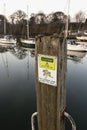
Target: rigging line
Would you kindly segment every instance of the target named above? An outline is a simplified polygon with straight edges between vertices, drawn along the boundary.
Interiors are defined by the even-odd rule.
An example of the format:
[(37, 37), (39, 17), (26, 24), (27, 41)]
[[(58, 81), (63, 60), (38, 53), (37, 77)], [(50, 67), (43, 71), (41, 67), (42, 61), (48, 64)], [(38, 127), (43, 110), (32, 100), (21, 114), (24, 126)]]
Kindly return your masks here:
[[(68, 11), (66, 12), (67, 16), (65, 26), (65, 31), (64, 40), (67, 38), (68, 34), (68, 26), (69, 22), (68, 24), (69, 20), (69, 16), (70, 4), (70, 0), (67, 0), (65, 7), (65, 9), (64, 10), (66, 9)], [(62, 11), (64, 12), (66, 11), (64, 11)], [(60, 34), (61, 36), (61, 33)]]
[(5, 18), (6, 14), (6, 4), (4, 2), (4, 36), (6, 33), (6, 16)]
[(29, 6), (27, 4), (27, 39), (29, 39), (29, 16), (28, 12)]
[(64, 12), (68, 13), (66, 12), (67, 10), (68, 0), (66, 0), (66, 2), (63, 12)]
[(66, 0), (66, 3), (63, 10), (64, 13), (69, 14), (68, 10), (69, 11), (68, 9), (70, 9), (70, 0)]

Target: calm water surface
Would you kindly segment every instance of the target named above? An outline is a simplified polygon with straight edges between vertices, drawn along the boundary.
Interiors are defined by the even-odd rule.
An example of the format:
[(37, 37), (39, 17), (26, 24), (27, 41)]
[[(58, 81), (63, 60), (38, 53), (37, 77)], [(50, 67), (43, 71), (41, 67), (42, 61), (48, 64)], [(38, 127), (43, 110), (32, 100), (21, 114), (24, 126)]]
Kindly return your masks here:
[[(87, 130), (87, 54), (85, 53), (79, 53), (74, 55), (78, 55), (79, 58), (72, 58), (67, 60), (67, 111), (71, 114), (75, 121), (77, 126), (77, 130)], [(75, 59), (73, 60), (70, 59)]]
[[(32, 113), (36, 111), (36, 99), (35, 80), (35, 59), (34, 55), (31, 51), (27, 51), (21, 50), (22, 49), (16, 47), (15, 49), (11, 49), (7, 51), (5, 50), (2, 51), (2, 48), (0, 51), (0, 129), (3, 130), (7, 129), (12, 130), (31, 130), (31, 117)], [(69, 56), (67, 58), (67, 79), (66, 83), (67, 89), (67, 111), (71, 114), (75, 121), (77, 126), (77, 130), (87, 130), (87, 100), (86, 102), (87, 96), (87, 54), (85, 53), (71, 54), (74, 52), (69, 52)]]

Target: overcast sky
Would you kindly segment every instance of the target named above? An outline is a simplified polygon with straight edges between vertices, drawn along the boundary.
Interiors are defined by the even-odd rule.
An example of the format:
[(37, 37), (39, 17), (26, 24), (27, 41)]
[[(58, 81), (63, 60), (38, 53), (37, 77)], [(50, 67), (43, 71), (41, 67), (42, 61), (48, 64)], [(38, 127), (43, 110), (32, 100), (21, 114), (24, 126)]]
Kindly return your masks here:
[[(0, 14), (3, 14), (4, 12), (4, 3), (6, 4), (5, 13), (6, 11), (6, 16), (8, 16), (15, 12), (16, 11), (20, 9), (26, 13), (27, 11), (27, 4), (29, 7), (29, 14), (34, 13), (39, 13), (37, 12), (41, 11), (46, 14), (47, 14), (57, 11), (63, 11), (66, 15), (67, 13), (67, 9), (68, 11), (67, 7), (68, 3), (69, 0), (0, 0)], [(76, 13), (78, 13), (80, 11), (86, 12), (85, 13), (87, 16), (87, 0), (70, 0), (70, 6), (69, 12), (70, 16), (74, 17)]]

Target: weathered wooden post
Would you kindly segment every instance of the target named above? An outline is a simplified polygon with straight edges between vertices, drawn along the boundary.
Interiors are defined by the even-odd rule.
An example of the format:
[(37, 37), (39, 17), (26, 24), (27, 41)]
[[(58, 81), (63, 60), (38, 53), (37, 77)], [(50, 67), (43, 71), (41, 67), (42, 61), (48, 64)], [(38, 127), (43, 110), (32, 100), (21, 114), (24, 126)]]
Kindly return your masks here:
[(64, 116), (64, 112), (66, 105), (66, 87), (65, 83), (66, 67), (66, 45), (63, 41), (63, 39), (58, 37), (57, 35), (52, 35), (54, 36), (38, 36), (36, 39), (35, 59), (36, 61), (36, 87), (37, 103), (38, 121), (38, 130), (63, 130), (65, 129)]

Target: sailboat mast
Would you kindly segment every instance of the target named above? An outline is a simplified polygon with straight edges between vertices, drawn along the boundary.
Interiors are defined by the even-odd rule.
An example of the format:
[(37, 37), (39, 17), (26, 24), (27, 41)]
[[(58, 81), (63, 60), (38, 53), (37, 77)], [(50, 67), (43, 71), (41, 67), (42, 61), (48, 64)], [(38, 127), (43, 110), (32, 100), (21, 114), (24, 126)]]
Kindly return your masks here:
[(6, 10), (6, 4), (4, 2), (4, 35), (6, 35), (6, 20), (5, 16)]
[(68, 2), (68, 8), (67, 15), (66, 28), (66, 38), (68, 35), (68, 31), (69, 19), (69, 14), (70, 4), (70, 0)]
[(28, 9), (29, 8), (27, 4), (27, 39), (29, 39), (29, 22), (28, 19), (29, 21)]

